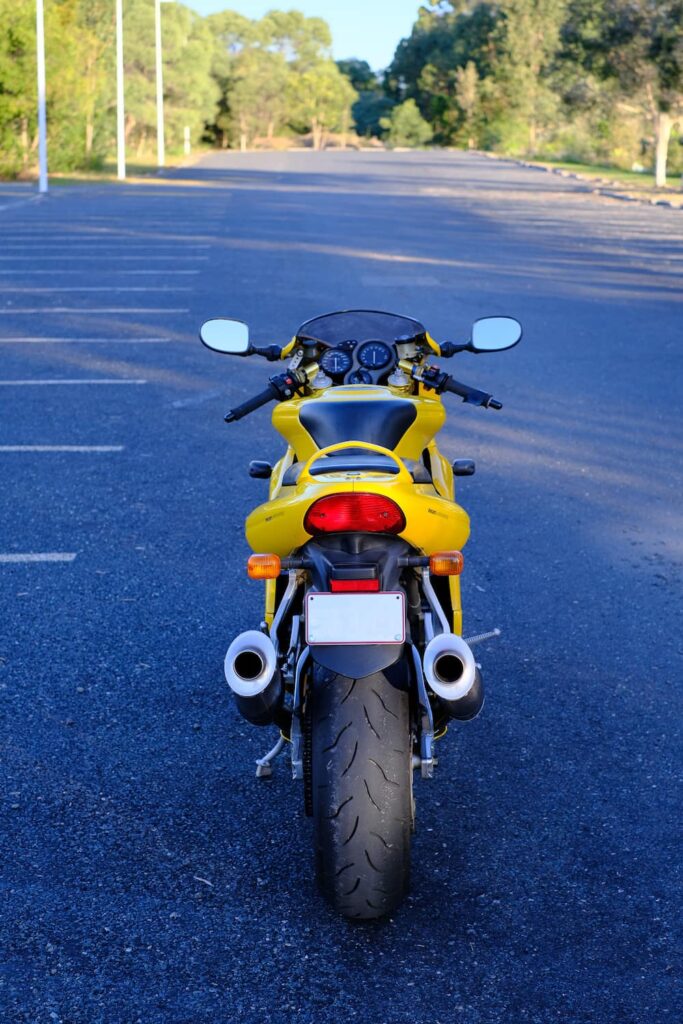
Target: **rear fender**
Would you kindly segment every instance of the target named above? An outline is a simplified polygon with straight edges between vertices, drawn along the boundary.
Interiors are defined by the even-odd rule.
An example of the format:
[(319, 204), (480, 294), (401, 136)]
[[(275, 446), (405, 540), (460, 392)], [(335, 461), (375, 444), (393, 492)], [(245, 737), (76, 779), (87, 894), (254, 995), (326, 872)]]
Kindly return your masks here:
[[(339, 534), (310, 541), (300, 552), (308, 563), (312, 580), (311, 591), (329, 592), (331, 575), (338, 567), (375, 566), (378, 574), (380, 589), (384, 591), (404, 590), (401, 584), (401, 568), (398, 563), (400, 558), (414, 553), (408, 544), (398, 538), (373, 534)], [(403, 655), (405, 644), (359, 645), (314, 645), (310, 647), (310, 655), (315, 663), (333, 672), (352, 678), (362, 678), (384, 670), (398, 662)], [(409, 623), (406, 623), (406, 637), (409, 638)]]

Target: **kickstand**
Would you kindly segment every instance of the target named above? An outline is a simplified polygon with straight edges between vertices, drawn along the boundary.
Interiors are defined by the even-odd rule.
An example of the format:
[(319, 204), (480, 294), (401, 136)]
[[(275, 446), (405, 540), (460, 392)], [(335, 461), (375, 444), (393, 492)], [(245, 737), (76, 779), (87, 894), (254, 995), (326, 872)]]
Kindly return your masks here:
[(256, 760), (256, 778), (268, 778), (272, 776), (272, 763), (276, 757), (280, 754), (284, 747), (286, 741), (281, 735), (274, 747), (266, 754), (261, 758)]

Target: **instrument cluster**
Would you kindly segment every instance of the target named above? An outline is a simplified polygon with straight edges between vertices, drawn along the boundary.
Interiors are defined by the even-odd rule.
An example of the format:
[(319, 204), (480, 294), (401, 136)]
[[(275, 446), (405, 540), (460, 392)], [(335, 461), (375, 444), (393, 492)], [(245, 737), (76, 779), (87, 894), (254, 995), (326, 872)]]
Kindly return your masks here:
[(338, 383), (353, 384), (377, 384), (383, 378), (387, 376), (396, 365), (397, 357), (392, 347), (382, 341), (369, 340), (360, 344), (352, 338), (334, 347), (327, 348), (320, 357), (319, 362), (321, 369)]

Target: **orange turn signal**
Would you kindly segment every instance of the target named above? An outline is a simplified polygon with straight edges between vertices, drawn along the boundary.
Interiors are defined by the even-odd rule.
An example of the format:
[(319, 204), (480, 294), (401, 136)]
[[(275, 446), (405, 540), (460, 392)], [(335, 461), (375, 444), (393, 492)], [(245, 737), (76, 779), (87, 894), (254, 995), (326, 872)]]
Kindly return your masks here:
[(247, 565), (247, 570), (249, 578), (257, 580), (270, 579), (275, 579), (281, 574), (281, 560), (279, 556), (275, 554), (254, 554), (249, 557)]
[(464, 564), (464, 559), (461, 551), (445, 551), (432, 554), (429, 561), (430, 573), (434, 575), (441, 576), (459, 575), (462, 571)]

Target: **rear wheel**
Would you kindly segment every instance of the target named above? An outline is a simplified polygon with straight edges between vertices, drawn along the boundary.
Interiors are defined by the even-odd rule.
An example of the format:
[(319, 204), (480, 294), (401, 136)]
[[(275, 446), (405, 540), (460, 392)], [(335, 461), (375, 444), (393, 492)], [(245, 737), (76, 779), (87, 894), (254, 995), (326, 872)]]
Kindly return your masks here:
[(373, 919), (390, 913), (400, 902), (408, 884), (412, 809), (412, 750), (408, 693), (393, 687), (381, 673), (355, 680), (316, 667), (310, 701), (311, 757), (311, 790), (319, 880), (327, 897), (343, 916), (358, 919)]

